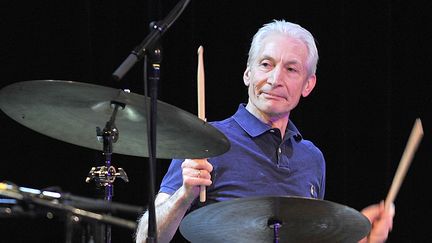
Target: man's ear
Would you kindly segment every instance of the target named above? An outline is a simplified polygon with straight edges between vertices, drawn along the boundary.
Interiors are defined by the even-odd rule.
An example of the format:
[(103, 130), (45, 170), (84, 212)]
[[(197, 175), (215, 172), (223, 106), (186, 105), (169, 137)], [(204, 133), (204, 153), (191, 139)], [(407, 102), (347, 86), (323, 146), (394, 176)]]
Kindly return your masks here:
[(305, 84), (302, 91), (302, 95), (303, 97), (307, 97), (312, 91), (314, 88), (316, 84), (316, 76), (317, 75), (314, 74), (310, 75)]
[(244, 72), (243, 76), (244, 84), (247, 86), (249, 86), (250, 82), (250, 69), (248, 65), (246, 69)]

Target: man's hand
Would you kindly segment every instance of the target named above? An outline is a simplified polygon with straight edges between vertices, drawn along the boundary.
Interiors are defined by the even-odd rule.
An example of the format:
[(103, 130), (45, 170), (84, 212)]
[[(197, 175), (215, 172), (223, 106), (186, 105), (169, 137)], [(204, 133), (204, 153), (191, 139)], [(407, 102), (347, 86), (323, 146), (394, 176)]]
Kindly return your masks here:
[(205, 159), (186, 159), (182, 164), (183, 186), (187, 195), (193, 196), (193, 199), (197, 197), (199, 193), (199, 186), (203, 185), (208, 186), (212, 184), (210, 172), (213, 170), (213, 166)]
[(361, 240), (360, 243), (382, 243), (386, 241), (388, 237), (388, 233), (391, 231), (393, 224), (393, 219), (395, 212), (395, 208), (393, 204), (386, 210), (384, 206), (384, 201), (379, 204), (375, 204), (367, 207), (361, 211), (369, 220), (372, 226), (371, 230), (368, 236)]

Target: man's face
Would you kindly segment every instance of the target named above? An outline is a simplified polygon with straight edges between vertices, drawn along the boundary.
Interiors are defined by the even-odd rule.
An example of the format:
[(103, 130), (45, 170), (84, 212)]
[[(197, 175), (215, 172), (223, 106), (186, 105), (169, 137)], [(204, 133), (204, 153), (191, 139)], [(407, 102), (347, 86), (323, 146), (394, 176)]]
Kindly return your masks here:
[(270, 118), (275, 117), (284, 117), (289, 115), (290, 111), (294, 109), (298, 103), (301, 96), (306, 97), (312, 90), (316, 82), (316, 78), (315, 74), (309, 75), (306, 64), (308, 53), (307, 47), (302, 41), (279, 34), (267, 36), (263, 41), (262, 46), (257, 55), (251, 62), (245, 71), (244, 76), (244, 82), (248, 89), (249, 100), (248, 103), (248, 109), (256, 115), (265, 116)]

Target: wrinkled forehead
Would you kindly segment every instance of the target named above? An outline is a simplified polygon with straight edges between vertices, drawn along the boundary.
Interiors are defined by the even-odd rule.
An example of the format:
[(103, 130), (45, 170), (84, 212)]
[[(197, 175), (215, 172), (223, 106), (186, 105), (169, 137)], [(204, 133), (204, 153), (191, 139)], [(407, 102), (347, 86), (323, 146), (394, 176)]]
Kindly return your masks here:
[(270, 59), (275, 61), (294, 62), (298, 62), (305, 66), (307, 61), (308, 55), (308, 49), (305, 43), (301, 40), (282, 34), (275, 35), (271, 35), (263, 38), (258, 49), (254, 56), (251, 60), (251, 63), (257, 63), (264, 59)]

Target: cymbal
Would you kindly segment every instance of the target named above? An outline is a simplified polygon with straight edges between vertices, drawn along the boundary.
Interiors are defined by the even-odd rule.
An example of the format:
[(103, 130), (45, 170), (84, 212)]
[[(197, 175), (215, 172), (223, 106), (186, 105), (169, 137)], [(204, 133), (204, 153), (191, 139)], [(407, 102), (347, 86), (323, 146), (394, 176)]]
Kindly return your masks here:
[(180, 231), (185, 238), (192, 242), (204, 242), (208, 243), (219, 242), (274, 242), (274, 230), (271, 226), (275, 221), (281, 224), (279, 231), (279, 242), (356, 242), (366, 236), (370, 230), (370, 224), (367, 218), (357, 211), (346, 206), (328, 201), (322, 200), (297, 197), (256, 197), (237, 199), (215, 203), (198, 209), (187, 215), (180, 224)]
[[(106, 123), (110, 120), (113, 110), (112, 101), (124, 104), (124, 109), (119, 108), (115, 119), (115, 125), (119, 133), (118, 139), (113, 145), (113, 153), (137, 156), (148, 157), (146, 120), (147, 114), (145, 104), (149, 107), (150, 99), (138, 94), (126, 92), (122, 90), (91, 84), (72, 81), (54, 80), (33, 80), (14, 83), (5, 87), (0, 90), (0, 108), (10, 117), (19, 123), (42, 134), (65, 142), (93, 149), (103, 151), (103, 144), (97, 140), (96, 128), (104, 129)], [(205, 158), (221, 154), (227, 151), (230, 146), (228, 139), (217, 129), (190, 113), (158, 100), (157, 105), (157, 129), (156, 158)]]

